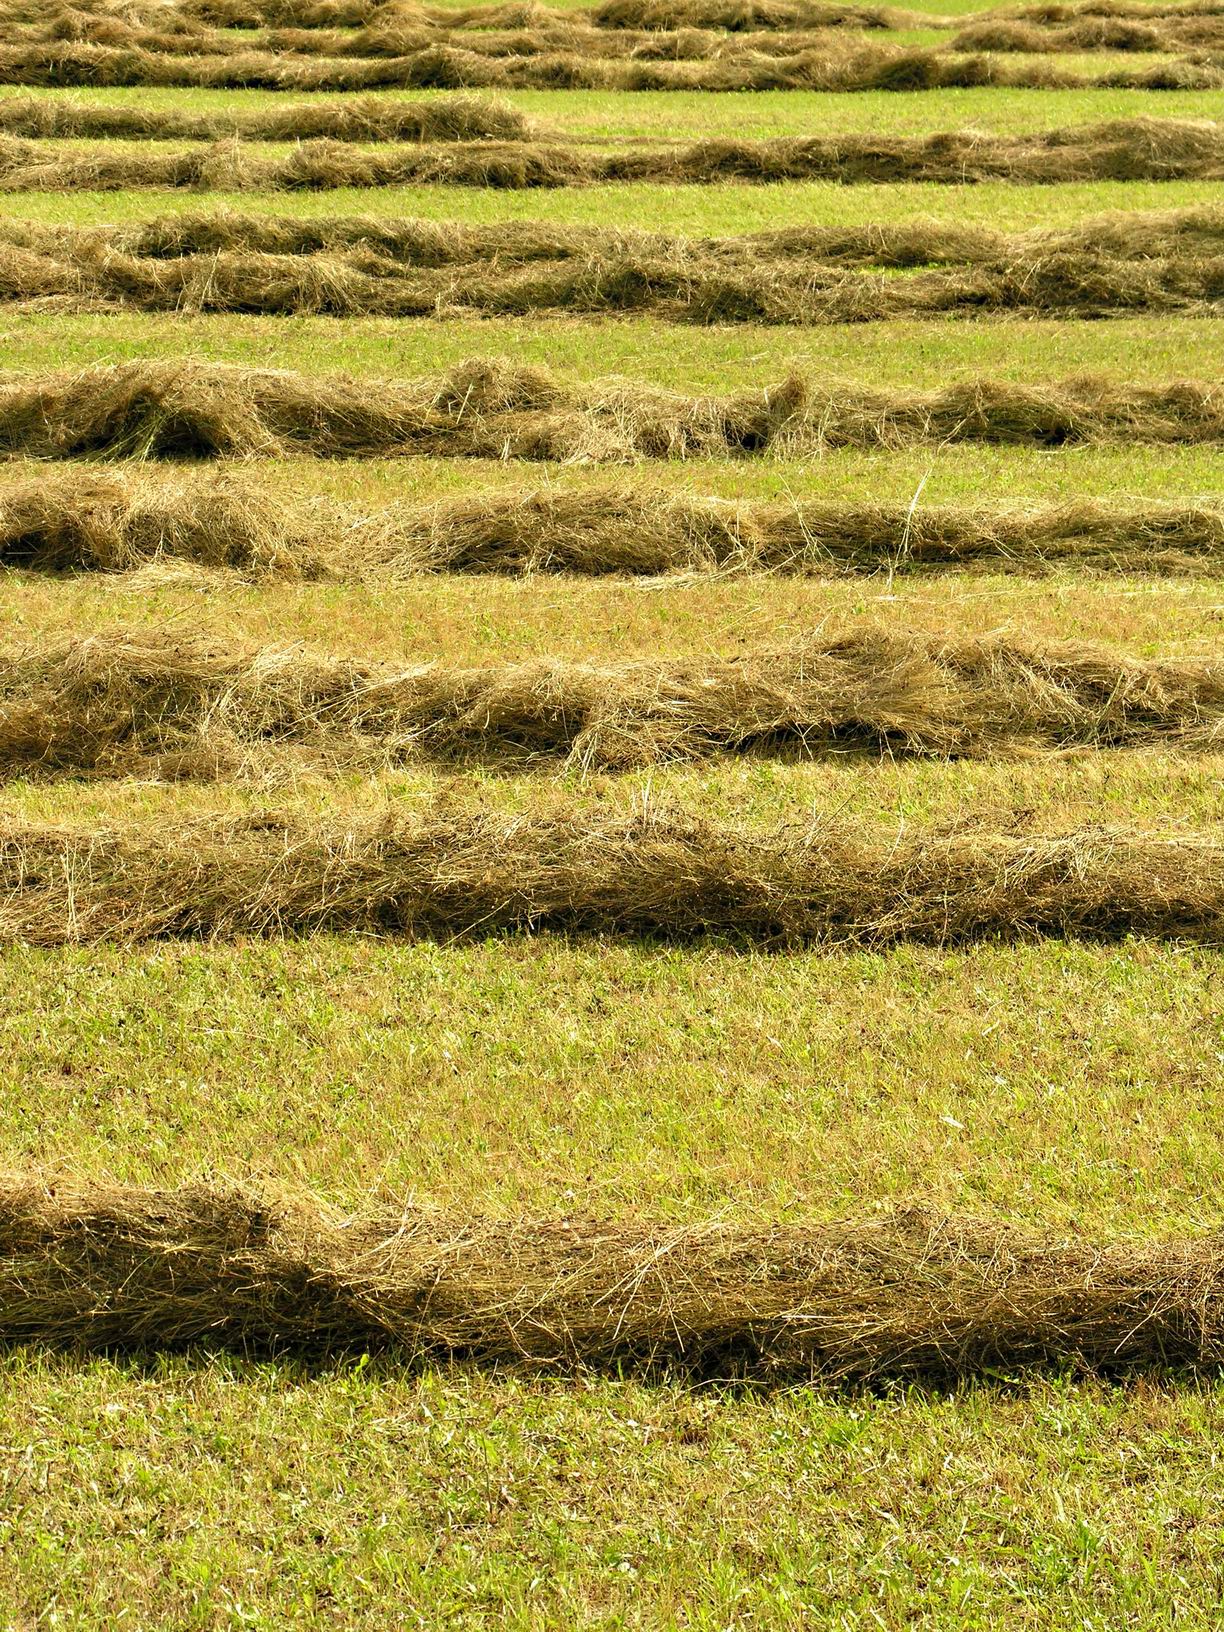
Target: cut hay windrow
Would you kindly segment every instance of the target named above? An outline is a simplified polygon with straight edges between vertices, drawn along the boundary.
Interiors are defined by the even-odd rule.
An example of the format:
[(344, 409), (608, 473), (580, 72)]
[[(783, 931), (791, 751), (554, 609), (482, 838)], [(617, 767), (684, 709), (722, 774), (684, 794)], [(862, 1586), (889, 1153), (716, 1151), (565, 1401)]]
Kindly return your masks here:
[(733, 35), (694, 28), (678, 32), (600, 31), (562, 13), (546, 13), (521, 25), (457, 34), (453, 28), (423, 19), (418, 12), (382, 13), (371, 25), (360, 29), (284, 28), (265, 30), (253, 41), (226, 31), (197, 26), (149, 27), (115, 18), (101, 24), (86, 16), (67, 31), (61, 19), (6, 30), (6, 43), (19, 50), (51, 45), (61, 50), (77, 45), (193, 59), (253, 56), (352, 58), (405, 58), (428, 50), (451, 47), (486, 59), (581, 55), (612, 61), (700, 61), (718, 57), (739, 61), (761, 56), (794, 58), (815, 51), (841, 56), (867, 48), (886, 53), (893, 47), (843, 39), (822, 30), (790, 33), (767, 31)]
[(162, 108), (60, 97), (0, 96), (0, 133), (27, 138), (150, 139), (216, 141), (234, 138), (281, 141), (326, 138), (355, 142), (420, 142), (539, 139), (539, 125), (508, 105), (484, 98), (460, 96), (414, 101), (388, 97), (355, 97), (255, 107), (238, 106), (224, 112), (197, 113), (179, 107)]
[(543, 932), (688, 942), (715, 937), (745, 949), (811, 945), (884, 947), (909, 942), (941, 946), (1048, 937), (1114, 941), (1132, 936), (1224, 945), (1224, 839), (1213, 834), (1170, 835), (1106, 828), (1053, 833), (867, 827), (825, 819), (783, 828), (727, 826), (639, 804), (628, 817), (572, 808), (558, 795), (548, 810), (496, 814), (484, 806), (413, 817), (352, 818), (326, 826), (276, 818), (275, 814), (75, 828), (7, 822), (0, 830), (0, 942), (42, 945), (346, 933), (400, 939), (443, 939)]
[(613, 152), (546, 142), (452, 142), (379, 147), (324, 140), (304, 141), (287, 154), (235, 140), (176, 151), (141, 151), (105, 143), (64, 151), (62, 144), (0, 137), (0, 191), (104, 191), (143, 188), (233, 192), (400, 186), (428, 184), (516, 189), (568, 187), (613, 182), (665, 183), (669, 185), (820, 180), (849, 184), (920, 182), (953, 185), (1002, 180), (1030, 184), (1100, 181), (1224, 180), (1224, 127), (1216, 122), (1134, 119), (1019, 135), (954, 132), (919, 137), (776, 138), (750, 142), (712, 141), (661, 149), (625, 147)]
[(1110, 573), (1218, 573), (1224, 570), (1224, 509), (1221, 505), (1128, 500), (1003, 509), (813, 500), (745, 505), (650, 490), (637, 481), (567, 491), (491, 489), (425, 506), (394, 505), (372, 513), (321, 500), (278, 497), (261, 475), (223, 469), (165, 478), (140, 469), (101, 473), (70, 466), (0, 489), (0, 564), (37, 572), (125, 572), (156, 563), (179, 562), (261, 578), (328, 578), (340, 581), (400, 581), (421, 573), (624, 575), (756, 572), (823, 577), (874, 573), (907, 574), (947, 569), (1037, 573), (1058, 564)]
[[(411, 0), (195, 0), (183, 13), (186, 27), (206, 23), (222, 27), (364, 28), (381, 24), (427, 24), (454, 32), (520, 28), (557, 22), (611, 30), (672, 32), (702, 30), (731, 32), (810, 31), (833, 29), (874, 31), (948, 26), (952, 20), (894, 6), (840, 3), (836, 0), (605, 0), (598, 5), (553, 9), (534, 0), (509, 0), (503, 4), (467, 6), (427, 6)], [(156, 13), (147, 20), (155, 26)]]
[(232, 1350), (242, 1354), (384, 1352), (416, 1364), (449, 1360), (562, 1374), (582, 1368), (702, 1380), (868, 1384), (891, 1378), (940, 1382), (1047, 1370), (1111, 1376), (1218, 1369), (1224, 1361), (1224, 1248), (1217, 1232), (1169, 1240), (1094, 1241), (902, 1208), (848, 1221), (789, 1223), (570, 1218), (504, 1221), (416, 1206), (406, 1211), (382, 1207), (347, 1216), (321, 1202), (199, 1184), (160, 1190), (11, 1175), (0, 1188), (0, 1343), (84, 1350)]
[(469, 314), (507, 317), (546, 312), (650, 315), (673, 323), (813, 326), (907, 318), (970, 318), (999, 315), (1104, 318), (1142, 312), (1203, 317), (1224, 311), (1224, 257), (1124, 260), (1087, 253), (1049, 253), (970, 266), (916, 271), (907, 275), (827, 266), (789, 254), (771, 261), (765, 252), (753, 259), (673, 241), (645, 254), (626, 242), (548, 262), (541, 259), (518, 265), (483, 258), (440, 267), (417, 266), (365, 246), (295, 254), (224, 250), (170, 257), (126, 255), (94, 234), (47, 254), (0, 243), (0, 300), (73, 311), (233, 312), (263, 315), (316, 314), (336, 317), (447, 318)]
[(1202, 90), (1224, 87), (1224, 68), (1210, 55), (1165, 58), (1147, 66), (1076, 70), (1039, 58), (1010, 60), (1005, 56), (948, 54), (935, 48), (862, 46), (854, 50), (815, 48), (789, 55), (742, 46), (695, 58), (619, 56), (573, 49), (525, 48), (522, 54), (496, 56), (470, 49), (445, 42), (406, 52), (336, 58), (254, 49), (195, 55), (102, 45), (42, 43), (0, 45), (0, 84), (49, 87), (111, 86), (245, 88), (284, 91), (367, 91), (379, 89), (586, 89), (632, 91), (913, 91), (952, 88)]
[(1168, 53), (1202, 49), (1217, 51), (1224, 47), (1224, 10), (1216, 13), (1179, 15), (1152, 19), (1134, 18), (1084, 17), (1060, 26), (1004, 19), (976, 22), (958, 31), (946, 48), (955, 52), (1021, 52), (1030, 54), (1104, 52)]
[(0, 457), (170, 459), (305, 453), (321, 457), (439, 456), (587, 462), (794, 454), (841, 446), (891, 448), (925, 443), (982, 442), (1049, 448), (1098, 443), (1212, 443), (1224, 440), (1224, 390), (1201, 381), (1130, 384), (1086, 377), (1032, 386), (980, 377), (921, 392), (806, 379), (798, 373), (775, 385), (723, 396), (689, 396), (628, 380), (570, 381), (544, 370), (480, 358), (433, 377), (403, 383), (243, 368), (188, 360), (125, 363), (43, 376), (0, 375)]
[(441, 268), (494, 262), (503, 267), (621, 255), (662, 258), (683, 256), (736, 270), (775, 262), (901, 269), (969, 265), (1080, 255), (1125, 261), (1206, 258), (1224, 254), (1224, 206), (1202, 206), (1165, 210), (1113, 210), (1068, 225), (1009, 233), (972, 223), (932, 219), (839, 226), (799, 226), (721, 237), (698, 237), (538, 220), (503, 220), (480, 224), (386, 215), (258, 215), (223, 206), (170, 212), (129, 222), (84, 227), (12, 217), (0, 221), (0, 244), (52, 257), (88, 253), (161, 260), (231, 251), (292, 257), (363, 249), (408, 267)]
[(584, 770), (613, 771), (742, 752), (805, 758), (860, 751), (894, 756), (982, 756), (1040, 749), (1173, 747), (1186, 751), (1224, 751), (1224, 663), (1201, 660), (1139, 660), (1101, 647), (997, 637), (954, 643), (869, 628), (816, 636), (737, 657), (588, 663), (543, 659), (466, 668), (337, 658), (294, 647), (255, 648), (233, 641), (136, 628), (0, 655), (0, 777), (47, 775), (214, 777), (275, 770), (278, 763), (384, 767), (421, 759), (561, 761)]

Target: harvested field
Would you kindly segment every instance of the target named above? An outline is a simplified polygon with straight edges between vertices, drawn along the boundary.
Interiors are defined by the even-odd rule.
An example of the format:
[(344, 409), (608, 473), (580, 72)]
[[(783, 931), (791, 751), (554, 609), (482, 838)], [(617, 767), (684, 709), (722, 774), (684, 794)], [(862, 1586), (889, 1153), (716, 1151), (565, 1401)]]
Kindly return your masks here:
[(82, 475), (66, 470), (0, 490), (0, 564), (40, 573), (128, 572), (153, 563), (181, 562), (275, 580), (287, 578), (393, 581), (421, 573), (628, 575), (761, 572), (822, 577), (869, 573), (906, 574), (972, 568), (1034, 574), (1058, 564), (1108, 573), (1214, 573), (1224, 565), (1224, 506), (1116, 501), (1019, 509), (868, 505), (831, 501), (751, 506), (677, 497), (633, 482), (574, 492), (492, 490), (434, 505), (387, 508), (374, 514), (318, 500), (295, 503), (273, 497), (260, 481), (225, 472), (190, 480), (153, 481), (143, 474)]
[(13, 96), (0, 98), (0, 132), (17, 137), (221, 141), (234, 138), (277, 141), (327, 138), (351, 142), (513, 140), (538, 139), (540, 131), (513, 107), (487, 99), (462, 97), (411, 102), (396, 98), (358, 97), (240, 110), (225, 116), (131, 105), (120, 107), (79, 99)]
[(404, 668), (289, 648), (256, 650), (164, 632), (137, 631), (73, 641), (57, 649), (0, 654), (0, 776), (81, 774), (219, 778), (257, 766), (262, 750), (299, 752), (323, 765), (385, 766), (423, 757), (491, 761), (560, 759), (584, 770), (615, 770), (741, 751), (806, 758), (863, 751), (893, 755), (980, 756), (1041, 748), (1174, 746), (1184, 750), (1224, 750), (1224, 662), (1138, 660), (1101, 648), (996, 638), (953, 646), (878, 629), (815, 635), (784, 648), (702, 661), (582, 665), (552, 661), (461, 669), (432, 664)]
[(1224, 1356), (1223, 1290), (1215, 1238), (1101, 1244), (906, 1211), (862, 1221), (800, 1225), (614, 1224), (591, 1219), (505, 1223), (415, 1209), (345, 1218), (324, 1206), (205, 1186), (166, 1192), (17, 1179), (0, 1191), (0, 1339), (82, 1349), (170, 1349), (196, 1344), (258, 1352), (398, 1349), (417, 1363), (450, 1355), (485, 1364), (554, 1369), (677, 1370), (691, 1377), (786, 1382), (824, 1377), (848, 1384), (900, 1376), (941, 1381), (1033, 1367), (1108, 1374), (1218, 1366)]
[(689, 397), (618, 380), (576, 384), (539, 370), (479, 360), (431, 380), (381, 385), (373, 395), (366, 382), (192, 363), (120, 365), (38, 378), (0, 376), (0, 454), (45, 458), (206, 459), (294, 450), (322, 457), (428, 456), (605, 461), (765, 455), (770, 452), (974, 441), (1052, 448), (1101, 442), (1200, 443), (1224, 441), (1224, 396), (1210, 384), (1188, 380), (1161, 385), (1125, 385), (1083, 378), (1032, 388), (984, 378), (908, 395), (792, 377), (773, 387), (721, 397)]
[(627, 149), (611, 153), (536, 142), (425, 144), (386, 150), (323, 140), (303, 142), (287, 155), (267, 155), (257, 146), (231, 141), (174, 152), (135, 153), (100, 145), (93, 151), (60, 151), (56, 144), (0, 139), (0, 191), (111, 190), (137, 188), (249, 191), (402, 186), (426, 184), (523, 189), (592, 185), (613, 181), (662, 182), (676, 185), (827, 180), (845, 184), (916, 182), (956, 185), (989, 180), (1051, 185), (1073, 181), (1214, 180), (1224, 179), (1224, 132), (1214, 123), (1139, 119), (1016, 137), (954, 132), (925, 138), (790, 138), (752, 142), (708, 142), (661, 150)]
[(742, 48), (690, 59), (592, 56), (577, 50), (538, 49), (525, 54), (494, 56), (445, 43), (403, 54), (338, 58), (250, 50), (194, 55), (106, 45), (34, 43), (0, 46), (0, 85), (55, 87), (110, 86), (238, 88), (310, 92), (397, 89), (594, 89), (628, 91), (906, 91), (991, 86), (1014, 89), (1130, 89), (1156, 91), (1212, 90), (1224, 85), (1224, 70), (1209, 55), (1169, 58), (1147, 67), (1105, 67), (1085, 72), (1062, 67), (1041, 57), (1022, 62), (980, 54), (952, 56), (936, 49), (865, 46), (852, 51), (815, 49), (788, 56)]
[(1224, 396), (1221, 0), (1106, 0), (925, 13), (835, 0), (652, 0), (416, 6), (411, 0), (0, 0), (0, 459), (0, 945), (0, 1627), (179, 1628), (616, 1628), (1215, 1632), (1224, 1392), (1216, 1262), (1224, 1203), (1224, 820)]
[(335, 933), (433, 939), (544, 931), (689, 942), (721, 936), (742, 947), (957, 945), (1042, 937), (1112, 940), (1135, 936), (1224, 945), (1224, 843), (1210, 835), (1161, 836), (1113, 829), (1019, 836), (981, 830), (920, 833), (839, 828), (831, 821), (793, 830), (723, 827), (645, 807), (634, 819), (452, 812), (421, 820), (388, 817), (331, 827), (282, 821), (274, 815), (180, 823), (170, 835), (139, 824), (125, 829), (42, 827), (12, 823), (0, 836), (0, 941), (38, 945)]

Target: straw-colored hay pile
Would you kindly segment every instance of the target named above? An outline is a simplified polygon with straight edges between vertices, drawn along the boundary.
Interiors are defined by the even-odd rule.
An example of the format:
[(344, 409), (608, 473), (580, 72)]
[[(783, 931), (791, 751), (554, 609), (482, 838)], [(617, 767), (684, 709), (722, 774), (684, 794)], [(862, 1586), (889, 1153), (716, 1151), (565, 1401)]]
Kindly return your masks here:
[(879, 830), (824, 822), (805, 828), (728, 827), (648, 807), (629, 818), (568, 808), (563, 800), (554, 810), (509, 817), (460, 809), (421, 818), (366, 819), (331, 827), (280, 820), (270, 813), (237, 819), (78, 830), (13, 823), (0, 830), (0, 941), (52, 946), (81, 942), (337, 933), (437, 939), (543, 931), (684, 941), (721, 936), (742, 947), (942, 945), (1043, 936), (1116, 940), (1134, 935), (1224, 945), (1224, 842), (1209, 833), (1172, 837), (1103, 828), (1060, 834)]
[(954, 568), (1036, 573), (1058, 564), (1104, 572), (1185, 573), (1217, 571), (1224, 556), (1224, 513), (1218, 504), (1125, 500), (1011, 508), (868, 504), (832, 500), (750, 505), (679, 496), (640, 481), (520, 491), (502, 486), (423, 506), (392, 505), (371, 513), (319, 499), (276, 497), (261, 475), (206, 466), (191, 474), (141, 467), (85, 475), (70, 466), (49, 470), (33, 480), (0, 486), (0, 564), (36, 572), (124, 572), (161, 562), (232, 571), (251, 577), (390, 581), (433, 572), (654, 576), (668, 573), (763, 572), (822, 577), (856, 573), (906, 574)]
[(681, 1370), (697, 1379), (804, 1380), (953, 1379), (1042, 1367), (1115, 1375), (1172, 1367), (1214, 1369), (1224, 1361), (1224, 1260), (1218, 1238), (1100, 1244), (909, 1213), (846, 1222), (802, 1225), (616, 1223), (584, 1218), (503, 1223), (421, 1210), (343, 1217), (317, 1203), (284, 1201), (206, 1186), (158, 1191), (11, 1180), (0, 1189), (0, 1336), (69, 1347), (159, 1350), (200, 1343), (244, 1352), (394, 1350), (404, 1356), (543, 1369)]
[(1224, 749), (1224, 663), (1140, 660), (1081, 644), (1053, 646), (997, 637), (952, 645), (875, 629), (859, 629), (727, 659), (588, 664), (541, 661), (467, 668), (431, 664), (410, 667), (141, 630), (71, 641), (55, 649), (0, 654), (0, 774), (237, 774), (260, 752), (312, 752), (323, 763), (395, 763), (423, 755), (485, 759), (559, 757), (584, 768), (612, 770), (744, 750), (807, 756), (865, 750), (898, 755), (981, 755), (1036, 748), (1173, 746)]
[(75, 373), (38, 376), (0, 375), (0, 454), (45, 458), (205, 459), (298, 452), (323, 457), (445, 456), (594, 462), (793, 453), (845, 446), (890, 448), (924, 443), (979, 442), (1050, 448), (1093, 443), (1213, 443), (1224, 439), (1224, 395), (1213, 384), (1195, 380), (1133, 385), (1088, 377), (1032, 386), (983, 378), (912, 392), (810, 380), (796, 374), (776, 385), (722, 396), (689, 396), (622, 379), (574, 383), (545, 370), (482, 359), (456, 366), (442, 376), (370, 388), (369, 381), (181, 361), (95, 366)]

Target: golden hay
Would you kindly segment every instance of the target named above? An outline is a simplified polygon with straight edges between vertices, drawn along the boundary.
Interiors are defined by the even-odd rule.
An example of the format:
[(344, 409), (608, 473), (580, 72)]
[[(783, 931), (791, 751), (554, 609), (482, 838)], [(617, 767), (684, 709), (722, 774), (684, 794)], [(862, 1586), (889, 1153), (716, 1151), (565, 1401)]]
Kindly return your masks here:
[(9, 823), (0, 830), (0, 941), (38, 944), (348, 933), (399, 938), (450, 938), (544, 931), (685, 941), (720, 936), (736, 947), (887, 946), (908, 941), (944, 946), (1047, 936), (1115, 940), (1134, 935), (1224, 945), (1224, 841), (1212, 835), (1159, 836), (1137, 831), (1093, 829), (1061, 834), (890, 830), (815, 820), (810, 826), (767, 829), (724, 826), (643, 805), (629, 818), (575, 809), (559, 797), (551, 809), (502, 816), (484, 807), (443, 809), (421, 818), (351, 819), (343, 825), (304, 825), (263, 812), (251, 817), (74, 829)]
[(1134, 385), (1088, 377), (1031, 386), (979, 378), (920, 393), (791, 378), (772, 386), (720, 396), (688, 396), (627, 380), (572, 382), (540, 369), (480, 358), (428, 379), (397, 383), (252, 369), (185, 360), (98, 365), (73, 374), (0, 375), (0, 456), (174, 459), (305, 453), (323, 457), (430, 456), (606, 461), (806, 452), (836, 446), (885, 447), (964, 441), (1048, 447), (1107, 442), (1204, 443), (1224, 440), (1224, 392), (1198, 381)]
[(242, 88), (295, 91), (369, 91), (377, 89), (594, 89), (628, 91), (905, 91), (986, 86), (1047, 89), (1205, 90), (1224, 85), (1224, 68), (1208, 53), (1161, 59), (1151, 66), (1077, 70), (1040, 58), (1008, 60), (1006, 56), (948, 54), (940, 49), (876, 45), (809, 46), (792, 54), (778, 54), (784, 45), (806, 44), (803, 36), (777, 36), (767, 49), (753, 49), (751, 34), (725, 36), (737, 44), (718, 46), (718, 35), (708, 42), (676, 44), (664, 55), (666, 36), (644, 36), (648, 43), (627, 54), (631, 41), (612, 32), (590, 31), (577, 50), (528, 33), (518, 41), (519, 54), (494, 54), (489, 42), (474, 50), (479, 35), (422, 46), (417, 40), (385, 39), (375, 55), (330, 57), (298, 51), (241, 48), (198, 53), (150, 49), (146, 46), (32, 41), (0, 46), (0, 84), (52, 87), (111, 86)]
[(1139, 660), (1099, 647), (998, 637), (955, 643), (858, 627), (734, 657), (585, 664), (544, 659), (464, 668), (331, 657), (294, 647), (257, 649), (232, 641), (137, 628), (0, 654), (0, 775), (234, 775), (274, 764), (284, 750), (311, 755), (324, 766), (401, 763), (420, 756), (488, 760), (562, 758), (583, 769), (620, 770), (661, 762), (745, 751), (806, 757), (863, 751), (890, 755), (987, 755), (1042, 748), (1172, 746), (1210, 751), (1224, 749), (1224, 662)]
[(410, 102), (398, 97), (358, 96), (201, 112), (181, 108), (107, 103), (60, 96), (40, 97), (19, 95), (0, 98), (0, 131), (10, 136), (44, 139), (147, 139), (219, 141), (231, 138), (280, 141), (328, 138), (353, 142), (421, 142), (540, 139), (542, 127), (505, 103), (463, 95)]
[(719, 1380), (870, 1382), (894, 1377), (938, 1381), (1043, 1368), (1114, 1376), (1171, 1368), (1218, 1369), (1224, 1359), (1224, 1260), (1218, 1235), (1106, 1244), (908, 1210), (857, 1220), (803, 1224), (617, 1221), (578, 1217), (508, 1223), (417, 1207), (344, 1216), (315, 1200), (279, 1198), (203, 1185), (154, 1191), (11, 1176), (0, 1188), (0, 1341), (85, 1349), (231, 1348), (243, 1353), (382, 1351), (419, 1363), (445, 1359), (562, 1372), (584, 1367)]
[(31, 142), (0, 136), (0, 190), (111, 190), (136, 188), (256, 191), (435, 184), (513, 189), (590, 185), (613, 180), (699, 185), (731, 180), (764, 183), (792, 180), (827, 180), (847, 184), (915, 182), (957, 185), (993, 180), (1038, 184), (1101, 180), (1224, 180), (1224, 127), (1208, 121), (1133, 119), (1004, 137), (969, 130), (917, 137), (782, 138), (752, 142), (712, 141), (665, 149), (626, 147), (610, 152), (549, 142), (465, 142), (369, 147), (326, 140), (304, 141), (288, 154), (273, 154), (237, 140), (167, 152), (133, 152), (105, 144), (64, 152), (55, 142)]
[(1224, 511), (1218, 505), (1131, 500), (1020, 508), (980, 508), (810, 500), (801, 503), (744, 505), (653, 490), (639, 482), (603, 484), (575, 491), (494, 488), (424, 506), (393, 505), (372, 513), (317, 499), (275, 497), (262, 477), (229, 468), (171, 475), (145, 469), (102, 472), (72, 466), (0, 488), (0, 564), (40, 572), (121, 572), (174, 563), (264, 577), (394, 580), (428, 572), (653, 576), (668, 573), (761, 572), (828, 577), (854, 573), (913, 573), (947, 568), (1038, 573), (1060, 562), (1088, 570), (1135, 573), (1219, 572), (1224, 561)]
[[(1010, 235), (925, 223), (762, 232), (741, 238), (704, 239), (516, 222), (477, 227), (422, 221), (345, 217), (313, 221), (216, 211), (110, 228), (0, 222), (0, 300), (53, 303), (56, 309), (137, 309), (430, 317), (466, 312), (518, 315), (547, 310), (650, 313), (678, 322), (842, 323), (916, 315), (1045, 314), (1099, 317), (1137, 311), (1202, 314), (1217, 310), (1224, 297), (1224, 212), (1209, 208), (1090, 219), (1073, 229)], [(868, 269), (876, 265), (914, 268), (904, 279)]]

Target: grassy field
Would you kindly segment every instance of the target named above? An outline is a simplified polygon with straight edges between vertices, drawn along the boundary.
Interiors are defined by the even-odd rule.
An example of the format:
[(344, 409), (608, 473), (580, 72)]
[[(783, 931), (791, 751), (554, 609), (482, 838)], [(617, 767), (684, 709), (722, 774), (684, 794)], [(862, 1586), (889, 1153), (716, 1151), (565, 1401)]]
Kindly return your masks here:
[[(1224, 1209), (1224, 984), (1219, 951), (1145, 940), (758, 954), (716, 943), (685, 948), (543, 936), (405, 945), (351, 935), (282, 942), (5, 950), (0, 966), (0, 1167), (129, 1183), (250, 1182), (313, 1192), (341, 1205), (429, 1202), (498, 1217), (825, 1219), (920, 1203), (1060, 1231), (1147, 1237), (1215, 1229)], [(1216, 1379), (985, 1378), (956, 1389), (750, 1391), (603, 1376), (533, 1378), (354, 1357), (327, 1365), (198, 1356), (81, 1358), (27, 1346), (0, 1358), (0, 1625), (15, 1628), (546, 1627), (653, 1628), (1208, 1628), (1216, 1623), (1224, 1519), (1215, 1474), (1224, 1399)], [(161, 568), (126, 576), (4, 573), (6, 648), (137, 627), (445, 664), (737, 654), (822, 629), (880, 624), (955, 640), (996, 631), (1102, 643), (1142, 657), (1220, 655), (1224, 578), (982, 573), (831, 581), (751, 577), (651, 581), (425, 577), (401, 585), (265, 584)], [(1135, 381), (1219, 378), (1224, 338), (1219, 319), (895, 322), (823, 329), (679, 328), (643, 319), (395, 320), (66, 313), (0, 309), (4, 369), (37, 372), (142, 358), (197, 358), (381, 380), (433, 373), (471, 356), (505, 356), (588, 379), (615, 373), (679, 389), (722, 392), (804, 371), (906, 390), (979, 374), (1033, 384), (1087, 373)], [(954, 825), (1220, 832), (1224, 753), (1091, 751), (962, 762), (738, 757), (617, 776), (431, 769), (234, 783), (15, 781), (3, 789), (7, 821), (103, 827), (135, 820), (171, 833), (189, 816), (273, 808), (335, 819), (475, 798), (504, 811), (675, 806), (742, 823), (858, 818), (908, 832)], [(1019, 229), (1114, 211), (1215, 204), (1216, 183), (1111, 183), (1044, 187), (618, 186), (538, 194), (429, 187), (294, 195), (20, 194), (5, 198), (14, 219), (101, 224), (224, 205), (260, 212), (594, 223), (703, 234), (925, 218)], [(1218, 447), (1131, 445), (1050, 451), (964, 446), (665, 464), (611, 474), (655, 487), (719, 496), (996, 505), (1093, 497), (1222, 498)], [(1211, 118), (1216, 94), (979, 90), (886, 95), (513, 93), (505, 100), (567, 136), (597, 143), (839, 132), (1028, 131), (1129, 116)], [(476, 460), (291, 461), (248, 467), (270, 489), (369, 508), (463, 494), (606, 482), (608, 470)], [(103, 91), (73, 94), (203, 110), (274, 98), (273, 92)], [(13, 459), (0, 468), (0, 494), (44, 468)]]

